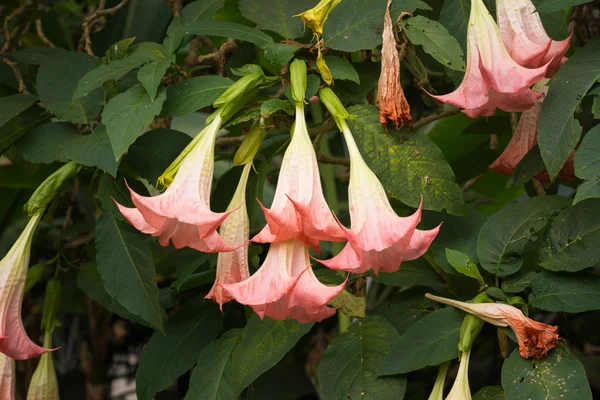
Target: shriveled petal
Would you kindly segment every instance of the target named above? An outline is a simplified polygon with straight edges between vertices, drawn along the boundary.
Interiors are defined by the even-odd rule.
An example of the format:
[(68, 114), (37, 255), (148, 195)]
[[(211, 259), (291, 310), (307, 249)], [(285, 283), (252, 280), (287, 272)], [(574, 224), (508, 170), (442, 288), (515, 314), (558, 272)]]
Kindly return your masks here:
[(15, 388), (16, 382), (15, 365), (15, 361), (11, 358), (5, 355), (0, 353), (0, 399), (5, 400), (15, 400)]

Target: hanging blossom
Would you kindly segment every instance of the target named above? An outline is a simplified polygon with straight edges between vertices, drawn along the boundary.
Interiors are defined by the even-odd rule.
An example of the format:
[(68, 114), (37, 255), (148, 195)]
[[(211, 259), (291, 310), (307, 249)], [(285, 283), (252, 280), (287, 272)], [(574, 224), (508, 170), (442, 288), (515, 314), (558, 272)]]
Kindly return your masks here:
[(0, 262), (0, 352), (16, 360), (31, 359), (51, 350), (39, 346), (32, 342), (25, 331), (21, 314), (21, 310), (27, 271), (29, 265), (31, 246), (34, 231), (41, 218), (41, 213), (32, 217), (19, 238), (6, 255)]
[(392, 208), (381, 183), (369, 168), (360, 154), (346, 120), (349, 116), (340, 101), (330, 88), (320, 89), (319, 96), (334, 118), (344, 136), (350, 157), (350, 179), (348, 192), (351, 229), (344, 229), (348, 242), (340, 253), (332, 259), (321, 262), (329, 268), (357, 273), (363, 273), (372, 268), (376, 274), (381, 270), (385, 272), (393, 272), (399, 269), (401, 262), (416, 259), (424, 254), (439, 231), (439, 226), (431, 230), (423, 231), (416, 228), (421, 218), (421, 204), (415, 213), (408, 217), (399, 217)]
[(444, 400), (443, 394), (447, 372), (450, 364), (450, 362), (446, 362), (441, 365), (433, 388), (428, 400)]
[[(529, 151), (534, 148), (538, 141), (538, 126), (542, 108), (542, 104), (548, 89), (547, 83), (549, 79), (543, 79), (535, 85), (532, 89), (543, 94), (528, 111), (527, 110), (522, 113), (513, 135), (509, 143), (503, 152), (488, 168), (508, 176), (512, 175), (516, 167)], [(558, 175), (564, 179), (575, 179), (573, 158), (575, 153), (574, 151)], [(543, 182), (550, 182), (549, 175), (545, 171), (535, 176), (537, 179)]]
[(545, 77), (551, 78), (567, 60), (564, 56), (570, 45), (571, 36), (561, 41), (553, 41), (546, 32), (533, 3), (529, 0), (496, 0), (498, 25), (505, 46), (510, 56), (520, 65), (530, 68), (537, 68), (549, 64)]
[(296, 104), (295, 122), (290, 143), (283, 157), (276, 189), (271, 209), (266, 208), (261, 204), (267, 224), (251, 241), (265, 243), (288, 241), (292, 239), (297, 239), (315, 250), (320, 251), (319, 241), (345, 241), (345, 234), (336, 221), (324, 198), (315, 151), (307, 130), (304, 111), (304, 96), (306, 84), (306, 66), (304, 62), (297, 59), (290, 66), (292, 78), (292, 88)]
[(15, 400), (15, 386), (16, 382), (15, 365), (15, 361), (11, 358), (5, 355), (0, 353), (0, 398), (4, 400)]
[(526, 317), (518, 308), (506, 304), (494, 303), (488, 303), (472, 304), (435, 296), (430, 294), (426, 294), (427, 298), (458, 308), (475, 316), (493, 325), (501, 327), (510, 327), (514, 332), (518, 342), (520, 355), (524, 358), (531, 358), (540, 359), (550, 350), (556, 346), (556, 341), (559, 340), (558, 327), (538, 322)]
[(396, 41), (389, 9), (392, 0), (388, 0), (384, 20), (384, 25), (382, 38), (381, 63), (381, 72), (378, 84), (377, 106), (380, 110), (380, 122), (386, 125), (388, 121), (392, 121), (397, 127), (402, 126), (406, 122), (410, 123), (412, 120), (410, 112), (410, 108), (403, 91), (400, 80), (400, 64)]
[(511, 58), (503, 43), (499, 29), (482, 0), (472, 0), (467, 37), (467, 65), (464, 78), (460, 86), (453, 93), (433, 97), (442, 102), (452, 104), (463, 109), (463, 113), (473, 118), (492, 115), (496, 108), (509, 112), (520, 112), (529, 109), (541, 97), (542, 93), (533, 91), (529, 88), (545, 76), (549, 65), (531, 69), (523, 67)]
[(468, 351), (466, 352), (462, 352), (460, 359), (459, 369), (456, 377), (452, 387), (449, 393), (446, 397), (446, 400), (471, 400), (471, 394), (468, 377), (468, 370), (470, 354), (472, 352)]
[[(51, 352), (42, 355), (35, 371), (31, 379), (27, 395), (27, 400), (59, 400), (59, 390), (57, 378)], [(50, 334), (47, 333), (44, 341), (47, 346), (51, 346)]]

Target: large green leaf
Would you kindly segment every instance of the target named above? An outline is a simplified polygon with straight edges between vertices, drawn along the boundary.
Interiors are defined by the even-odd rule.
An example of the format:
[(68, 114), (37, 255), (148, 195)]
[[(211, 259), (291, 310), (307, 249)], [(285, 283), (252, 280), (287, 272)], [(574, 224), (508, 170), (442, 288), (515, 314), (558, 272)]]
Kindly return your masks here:
[(42, 47), (37, 47), (35, 48), (22, 48), (13, 53), (12, 56), (18, 63), (24, 64), (37, 65), (41, 65), (44, 60), (53, 55), (59, 52), (64, 52), (65, 50), (60, 48)]
[(438, 290), (444, 287), (445, 283), (441, 276), (422, 258), (410, 261), (403, 262), (400, 269), (398, 271), (391, 273), (381, 272), (377, 275), (372, 277), (375, 281), (383, 283), (390, 286), (423, 286)]
[(223, 317), (217, 305), (211, 302), (204, 301), (202, 297), (197, 297), (186, 302), (165, 324), (165, 334), (155, 332), (140, 356), (139, 364), (136, 375), (136, 391), (139, 400), (152, 400), (156, 393), (169, 387), (177, 378), (190, 369), (196, 362), (203, 348), (216, 338), (221, 328)]
[(555, 350), (551, 351), (547, 356), (539, 360), (532, 359), (528, 360), (521, 357), (517, 348), (504, 363), (502, 369), (502, 385), (507, 399), (514, 400), (545, 400), (549, 399), (592, 400), (592, 393), (583, 367), (577, 357), (573, 355), (565, 344), (559, 342)]
[(317, 2), (316, 0), (239, 0), (239, 7), (244, 17), (256, 23), (261, 30), (269, 30), (277, 33), (287, 39), (293, 39), (305, 35), (305, 28), (301, 18), (300, 19), (297, 15), (315, 6)]
[(544, 0), (541, 4), (537, 6), (537, 11), (541, 13), (557, 11), (565, 9), (565, 8), (587, 3), (593, 0)]
[(152, 100), (144, 88), (140, 86), (135, 86), (112, 98), (105, 108), (102, 117), (102, 122), (106, 126), (108, 134), (113, 150), (115, 159), (118, 160), (129, 147), (143, 132), (144, 128), (148, 126), (153, 120), (155, 116), (161, 112), (162, 106), (166, 98), (166, 92), (164, 88), (159, 89), (156, 99)]
[(589, 198), (600, 198), (600, 180), (596, 180), (586, 181), (578, 188), (576, 195), (574, 199), (574, 204), (578, 203)]
[(399, 336), (394, 327), (384, 319), (378, 316), (370, 316), (351, 325), (344, 333), (339, 336), (328, 346), (324, 356), (319, 365), (318, 374), (322, 397), (326, 400), (334, 400), (347, 398), (369, 400), (403, 400), (406, 388), (406, 376), (377, 377), (383, 359)]
[(82, 135), (72, 124), (56, 122), (41, 125), (35, 128), (18, 141), (17, 146), (26, 160), (35, 163), (48, 163), (73, 161), (91, 167), (98, 167), (116, 177), (118, 165), (113, 156), (113, 151), (104, 126), (100, 125), (89, 134)]
[(30, 130), (39, 124), (51, 118), (46, 111), (38, 107), (29, 107), (28, 109), (8, 121), (4, 126), (0, 127), (0, 155)]
[(171, 86), (167, 89), (167, 99), (164, 104), (163, 114), (171, 117), (181, 116), (197, 110), (211, 105), (234, 81), (227, 78), (218, 76), (208, 75), (184, 80), (177, 83)]
[(20, 94), (16, 94), (10, 96), (0, 97), (0, 128), (4, 125), (10, 120), (18, 115), (24, 111), (38, 100), (36, 96)]
[(198, 0), (192, 2), (182, 9), (181, 16), (179, 17), (175, 17), (167, 29), (167, 34), (170, 34), (178, 28), (182, 26), (190, 24), (199, 20), (208, 19), (212, 19), (215, 13), (225, 5), (225, 0)]
[(483, 388), (473, 395), (473, 400), (505, 400), (506, 398), (503, 390), (501, 386), (488, 386)]
[(455, 37), (460, 45), (463, 51), (466, 52), (466, 44), (467, 30), (470, 11), (470, 1), (466, 0), (445, 0), (440, 13), (439, 22), (448, 29), (449, 33)]
[(450, 68), (454, 70), (464, 71), (465, 67), (465, 62), (463, 58), (463, 52), (455, 37), (451, 35), (445, 27), (439, 23), (431, 20), (422, 16), (416, 16), (403, 21), (403, 31), (411, 42), (416, 45), (421, 45), (424, 51), (446, 67)]
[(377, 107), (368, 105), (357, 105), (347, 109), (351, 114), (355, 115), (356, 119), (349, 121), (352, 132), (363, 157), (368, 165), (379, 178), (386, 190), (394, 197), (412, 207), (418, 207), (423, 196), (423, 209), (440, 211), (444, 209), (453, 214), (460, 214), (464, 209), (464, 204), (459, 186), (454, 181), (454, 175), (451, 168), (447, 163), (442, 153), (424, 133), (409, 134), (405, 131), (392, 131), (388, 134), (379, 120), (379, 111)]
[(554, 271), (567, 271), (572, 272), (594, 266), (600, 261), (600, 199), (588, 199), (564, 210), (556, 217), (546, 234), (544, 245), (540, 251), (540, 264), (543, 268)]
[(327, 65), (330, 70), (332, 77), (337, 80), (348, 80), (360, 84), (360, 80), (359, 76), (357, 72), (350, 62), (346, 59), (341, 57), (335, 56), (325, 56), (324, 59)]
[(529, 303), (533, 306), (545, 310), (559, 312), (581, 312), (600, 309), (600, 276), (594, 274), (582, 273), (575, 274), (565, 273), (556, 273), (545, 271), (535, 275), (531, 281), (531, 288), (532, 292), (529, 297)]
[(571, 199), (560, 196), (542, 196), (515, 203), (504, 208), (489, 218), (481, 230), (478, 239), (477, 251), (481, 265), (485, 270), (498, 276), (506, 276), (517, 272), (523, 264), (523, 253), (528, 242), (538, 239), (536, 234), (544, 228), (552, 216), (571, 204)]
[(275, 68), (279, 68), (283, 66), (288, 63), (295, 54), (301, 47), (288, 44), (280, 43), (270, 43), (264, 46), (264, 56)]
[(573, 115), (585, 94), (600, 77), (600, 38), (595, 38), (574, 53), (550, 82), (548, 93), (545, 99), (539, 123), (538, 141), (542, 157), (551, 178), (556, 176), (574, 149), (580, 137), (582, 129), (578, 122)]
[(465, 314), (453, 308), (444, 308), (428, 315), (410, 327), (394, 344), (384, 359), (380, 373), (384, 375), (390, 375), (409, 372), (429, 366), (437, 365), (457, 357), (458, 353), (457, 347), (459, 340), (459, 331)]
[(574, 159), (575, 174), (580, 178), (590, 180), (595, 180), (600, 179), (600, 160), (598, 156), (600, 149), (600, 125), (597, 125), (587, 133), (576, 152)]
[(144, 87), (153, 101), (155, 99), (161, 81), (171, 64), (171, 60), (156, 60), (142, 66), (138, 72), (137, 77)]
[(44, 60), (38, 70), (36, 85), (40, 99), (44, 106), (59, 119), (77, 123), (88, 123), (98, 116), (103, 98), (101, 90), (89, 90), (84, 98), (73, 100), (73, 95), (80, 79), (96, 67), (96, 59), (88, 54), (76, 52), (59, 52)]
[(142, 234), (131, 230), (117, 221), (112, 213), (105, 212), (97, 220), (95, 231), (95, 237), (97, 253), (96, 260), (105, 289), (109, 295), (130, 313), (139, 317), (157, 330), (163, 331), (162, 313), (159, 304), (155, 268), (148, 239)]
[(401, 292), (379, 304), (372, 310), (372, 314), (381, 316), (393, 325), (401, 336), (412, 326), (429, 314), (433, 312), (435, 303), (425, 297), (422, 289), (412, 289), (410, 290)]

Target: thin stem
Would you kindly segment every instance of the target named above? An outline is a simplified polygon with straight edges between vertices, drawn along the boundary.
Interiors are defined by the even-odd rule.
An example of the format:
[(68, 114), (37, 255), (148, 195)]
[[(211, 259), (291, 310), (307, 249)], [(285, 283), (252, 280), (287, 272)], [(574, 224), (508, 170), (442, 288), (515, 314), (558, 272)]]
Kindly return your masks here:
[(442, 111), (422, 118), (414, 122), (411, 126), (411, 130), (416, 131), (421, 127), (427, 124), (436, 120), (440, 119), (457, 114), (461, 111), (461, 109), (453, 106)]

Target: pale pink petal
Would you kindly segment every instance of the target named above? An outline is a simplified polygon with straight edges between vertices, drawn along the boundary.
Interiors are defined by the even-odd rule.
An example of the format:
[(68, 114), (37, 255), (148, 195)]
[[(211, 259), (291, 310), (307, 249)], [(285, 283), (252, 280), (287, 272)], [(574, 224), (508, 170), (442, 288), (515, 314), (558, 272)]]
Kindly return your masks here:
[(0, 354), (0, 400), (15, 400), (16, 375), (15, 372), (15, 361), (9, 357), (3, 354)]
[(333, 286), (328, 286), (321, 283), (315, 275), (312, 268), (309, 268), (302, 273), (300, 278), (295, 285), (291, 293), (287, 297), (288, 307), (298, 306), (307, 309), (312, 309), (319, 308), (325, 305), (339, 294), (345, 287), (347, 279), (339, 285)]

